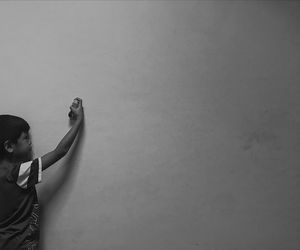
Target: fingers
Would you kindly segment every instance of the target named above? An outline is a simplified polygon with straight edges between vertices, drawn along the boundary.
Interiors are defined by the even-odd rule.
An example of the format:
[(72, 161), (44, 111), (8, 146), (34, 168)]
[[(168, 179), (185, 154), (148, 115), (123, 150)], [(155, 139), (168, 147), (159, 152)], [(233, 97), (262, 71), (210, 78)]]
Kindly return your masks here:
[(71, 111), (69, 112), (72, 112), (76, 114), (79, 112), (83, 112), (82, 101), (82, 99), (78, 97), (76, 97), (73, 101), (72, 105), (69, 107)]
[(73, 100), (77, 100), (78, 104), (78, 107), (82, 107), (82, 99), (78, 97), (77, 97)]

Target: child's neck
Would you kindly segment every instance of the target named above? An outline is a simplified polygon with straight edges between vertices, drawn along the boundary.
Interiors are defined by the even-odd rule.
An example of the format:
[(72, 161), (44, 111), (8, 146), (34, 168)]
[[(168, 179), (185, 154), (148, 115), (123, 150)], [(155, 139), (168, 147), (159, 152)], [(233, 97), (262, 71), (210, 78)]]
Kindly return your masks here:
[(13, 162), (12, 162), (7, 159), (1, 159), (0, 162), (0, 166), (7, 167), (11, 166), (12, 164), (13, 166)]

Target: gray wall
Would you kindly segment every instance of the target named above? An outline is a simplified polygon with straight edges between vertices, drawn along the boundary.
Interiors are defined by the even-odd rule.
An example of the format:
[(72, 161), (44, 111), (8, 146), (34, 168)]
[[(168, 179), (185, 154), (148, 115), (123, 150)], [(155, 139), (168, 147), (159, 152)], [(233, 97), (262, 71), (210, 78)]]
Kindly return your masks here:
[(69, 129), (67, 114), (73, 98), (77, 96), (83, 98), (86, 120), (79, 138), (69, 155), (44, 172), (43, 183), (38, 186), (40, 201), (44, 205), (42, 242), (44, 250), (64, 249), (133, 250), (300, 250), (300, 201), (299, 197), (300, 105), (299, 65), (300, 61), (300, 4), (292, 1), (198, 1), (60, 1), (14, 1), (0, 3), (0, 77), (1, 87), (0, 112), (22, 116), (30, 123), (36, 157), (41, 156), (54, 148)]

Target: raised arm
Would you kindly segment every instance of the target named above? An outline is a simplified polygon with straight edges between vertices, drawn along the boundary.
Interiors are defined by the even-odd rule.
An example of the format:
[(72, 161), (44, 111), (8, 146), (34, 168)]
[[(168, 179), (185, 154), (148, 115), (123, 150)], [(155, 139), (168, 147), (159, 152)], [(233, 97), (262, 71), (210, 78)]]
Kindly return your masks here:
[(59, 143), (55, 149), (41, 157), (42, 165), (42, 170), (46, 169), (65, 156), (71, 147), (82, 124), (84, 117), (82, 102), (82, 99), (78, 98), (75, 99), (78, 101), (78, 107), (70, 106), (70, 108), (74, 115), (71, 117), (75, 120), (71, 128)]

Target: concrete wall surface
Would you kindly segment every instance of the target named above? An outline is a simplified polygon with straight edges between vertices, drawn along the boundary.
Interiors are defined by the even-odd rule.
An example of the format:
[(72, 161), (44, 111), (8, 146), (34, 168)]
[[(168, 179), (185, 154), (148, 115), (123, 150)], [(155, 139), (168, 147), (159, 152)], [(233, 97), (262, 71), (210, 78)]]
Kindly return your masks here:
[(67, 114), (74, 97), (82, 97), (85, 113), (85, 125), (68, 155), (43, 173), (43, 182), (37, 185), (39, 198), (43, 208), (41, 243), (43, 250), (242, 250), (300, 250), (300, 97), (300, 1), (10, 1), (0, 1), (0, 112), (22, 116), (31, 126), (35, 156), (38, 157), (54, 149), (70, 127)]

